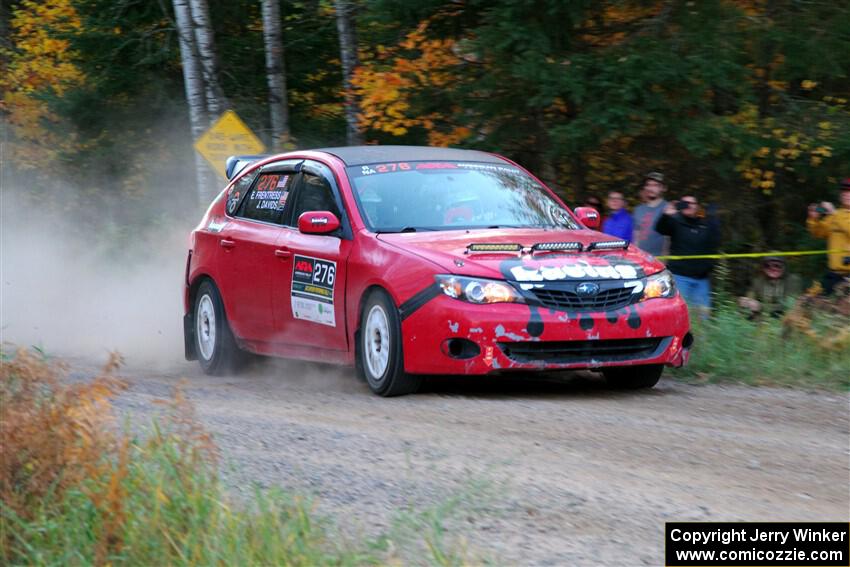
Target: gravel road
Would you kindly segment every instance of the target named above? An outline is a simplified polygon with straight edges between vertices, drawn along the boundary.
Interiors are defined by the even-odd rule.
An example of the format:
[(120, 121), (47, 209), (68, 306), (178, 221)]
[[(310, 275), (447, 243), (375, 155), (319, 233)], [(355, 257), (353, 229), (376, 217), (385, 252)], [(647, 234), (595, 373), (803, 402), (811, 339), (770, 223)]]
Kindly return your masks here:
[(374, 535), (388, 530), (401, 509), (442, 510), (450, 540), (473, 558), (486, 558), (505, 565), (662, 565), (664, 521), (850, 520), (850, 417), (847, 394), (713, 385), (685, 385), (666, 378), (652, 391), (633, 393), (607, 391), (593, 375), (555, 375), (542, 379), (440, 379), (429, 381), (423, 394), (393, 399), (377, 398), (347, 369), (271, 360), (240, 376), (217, 378), (203, 376), (194, 363), (176, 363), (166, 371), (129, 366), (124, 373), (133, 383), (117, 404), (140, 418), (151, 412), (151, 399), (165, 397), (182, 376), (187, 379), (186, 391), (226, 457), (228, 482), (241, 491), (254, 483), (314, 495), (318, 512), (335, 518), (342, 533)]

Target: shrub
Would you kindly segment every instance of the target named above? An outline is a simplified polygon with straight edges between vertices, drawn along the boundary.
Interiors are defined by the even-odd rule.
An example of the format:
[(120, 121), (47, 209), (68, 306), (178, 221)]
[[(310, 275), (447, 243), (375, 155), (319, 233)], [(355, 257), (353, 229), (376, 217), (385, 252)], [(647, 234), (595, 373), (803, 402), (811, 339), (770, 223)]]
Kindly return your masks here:
[(323, 565), (369, 564), (378, 562), (370, 553), (346, 548), (330, 540), (325, 529), (314, 520), (305, 501), (278, 491), (256, 492), (250, 502), (234, 505), (227, 497), (216, 468), (217, 453), (211, 439), (195, 419), (190, 405), (179, 391), (165, 406), (164, 415), (143, 435), (134, 435), (116, 425), (109, 400), (126, 386), (113, 374), (122, 361), (114, 354), (102, 372), (88, 383), (70, 383), (62, 377), (63, 368), (31, 352), (20, 350), (13, 356), (3, 358), (0, 373), (0, 439), (3, 455), (0, 471), (0, 564), (55, 565), (120, 564), (169, 565), (212, 564)]
[(800, 385), (819, 388), (846, 389), (850, 386), (850, 377), (846, 371), (850, 366), (850, 349), (837, 347), (834, 338), (846, 335), (847, 322), (826, 315), (815, 318), (810, 332), (803, 332), (783, 320), (769, 317), (754, 321), (749, 320), (730, 303), (722, 302), (710, 318), (703, 320), (698, 317), (691, 317), (695, 341), (689, 365), (672, 373), (677, 376), (692, 379), (715, 381), (728, 380), (751, 384)]

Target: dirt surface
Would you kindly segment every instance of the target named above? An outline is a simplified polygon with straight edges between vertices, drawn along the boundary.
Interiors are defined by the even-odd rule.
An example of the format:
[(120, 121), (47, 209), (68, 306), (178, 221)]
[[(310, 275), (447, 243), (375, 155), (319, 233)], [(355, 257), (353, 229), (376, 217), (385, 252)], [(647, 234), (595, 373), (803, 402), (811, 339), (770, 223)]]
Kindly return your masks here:
[(257, 364), (246, 375), (218, 378), (204, 376), (194, 363), (176, 363), (168, 371), (129, 366), (124, 373), (134, 384), (117, 403), (140, 420), (152, 410), (151, 399), (165, 397), (182, 376), (200, 417), (224, 453), (228, 480), (236, 491), (249, 491), (252, 483), (314, 495), (318, 512), (334, 518), (343, 534), (384, 534), (398, 518), (400, 510), (439, 510), (452, 545), (461, 547), (470, 558), (486, 558), (503, 565), (662, 565), (664, 521), (740, 521), (847, 520), (850, 516), (850, 421), (847, 395), (765, 388), (685, 385), (666, 378), (651, 392), (610, 392), (592, 375), (558, 375), (542, 379), (438, 379), (427, 382), (423, 394), (387, 400), (373, 396), (350, 370), (282, 361)]

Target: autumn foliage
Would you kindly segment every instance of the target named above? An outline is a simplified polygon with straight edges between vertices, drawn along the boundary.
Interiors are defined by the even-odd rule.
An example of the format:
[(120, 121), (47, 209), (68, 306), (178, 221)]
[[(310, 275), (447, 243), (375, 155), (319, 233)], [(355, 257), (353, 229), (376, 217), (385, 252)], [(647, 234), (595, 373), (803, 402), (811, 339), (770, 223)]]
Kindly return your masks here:
[[(42, 546), (49, 547), (50, 531), (45, 525), (60, 529), (54, 536), (71, 540), (74, 534), (61, 522), (73, 516), (75, 525), (86, 532), (85, 546), (75, 552), (97, 564), (109, 563), (110, 558), (122, 556), (132, 535), (132, 524), (139, 521), (138, 498), (165, 505), (171, 502), (173, 491), (199, 485), (198, 479), (211, 479), (209, 465), (214, 464), (217, 454), (209, 436), (194, 418), (192, 409), (179, 389), (172, 400), (160, 402), (166, 410), (165, 421), (141, 441), (116, 424), (110, 401), (128, 385), (115, 374), (122, 362), (120, 355), (112, 354), (103, 369), (89, 381), (69, 380), (64, 364), (51, 362), (37, 352), (21, 349), (0, 363), (0, 445), (3, 457), (0, 463), (0, 521), (0, 559), (4, 564), (27, 562), (40, 556), (31, 552)], [(167, 457), (169, 487), (164, 477), (148, 486), (143, 477), (145, 459), (159, 453)], [(177, 537), (165, 532), (164, 537)]]
[(75, 55), (64, 35), (80, 30), (80, 20), (70, 0), (56, 0), (49, 2), (38, 2), (34, 0), (23, 0), (12, 14), (11, 25), (15, 50), (12, 55), (0, 79), (0, 90), (4, 93), (0, 99), (0, 108), (6, 115), (20, 143), (12, 145), (15, 162), (21, 167), (33, 168), (46, 157), (55, 159), (61, 151), (75, 149), (78, 142), (76, 136), (62, 115), (50, 107), (44, 97), (62, 97), (70, 90), (83, 84), (85, 76), (74, 60)]
[(219, 456), (208, 432), (198, 423), (192, 407), (178, 386), (172, 398), (155, 402), (161, 410), (147, 427), (117, 423), (111, 401), (128, 385), (115, 375), (122, 360), (113, 354), (102, 371), (89, 380), (68, 376), (66, 366), (50, 361), (38, 352), (19, 350), (0, 359), (0, 555), (1, 565), (280, 565), (305, 566), (377, 564), (377, 560), (367, 551), (346, 548), (338, 541), (330, 540), (302, 498), (275, 491), (252, 491), (236, 503), (220, 481), (217, 464)]
[(374, 53), (364, 53), (362, 58), (370, 62), (356, 69), (352, 82), (356, 94), (360, 100), (363, 111), (359, 117), (360, 127), (365, 130), (372, 129), (395, 136), (405, 135), (412, 129), (419, 129), (425, 132), (428, 144), (436, 146), (450, 146), (462, 143), (472, 132), (469, 127), (452, 122), (451, 115), (461, 111), (460, 107), (415, 109), (411, 99), (423, 91), (449, 89), (460, 80), (459, 76), (461, 59), (456, 53), (457, 44), (452, 38), (432, 38), (427, 35), (430, 20), (425, 20), (418, 27), (407, 34), (397, 47), (390, 48), (379, 46)]
[[(3, 503), (3, 522), (29, 522), (45, 512), (43, 505), (46, 498), (59, 502), (68, 491), (82, 491), (107, 520), (99, 528), (97, 555), (101, 560), (118, 541), (115, 534), (124, 520), (122, 481), (127, 472), (127, 440), (116, 435), (109, 400), (126, 386), (113, 375), (121, 363), (119, 355), (112, 355), (101, 373), (88, 383), (62, 383), (63, 366), (49, 363), (42, 357), (30, 351), (20, 349), (15, 356), (0, 365), (0, 446), (4, 452), (0, 466), (0, 497)], [(13, 532), (4, 528), (2, 547), (7, 551), (14, 547)]]

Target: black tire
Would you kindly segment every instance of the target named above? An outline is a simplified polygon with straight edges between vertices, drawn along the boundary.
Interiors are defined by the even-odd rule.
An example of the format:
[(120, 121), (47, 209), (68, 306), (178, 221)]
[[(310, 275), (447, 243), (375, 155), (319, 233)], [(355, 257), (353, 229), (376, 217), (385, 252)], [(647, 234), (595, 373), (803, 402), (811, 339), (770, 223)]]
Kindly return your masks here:
[[(198, 289), (195, 298), (193, 313), (193, 332), (197, 357), (203, 372), (209, 375), (220, 375), (230, 373), (238, 370), (246, 358), (244, 353), (238, 346), (228, 323), (221, 297), (216, 287), (211, 280), (205, 280)], [(211, 322), (209, 314), (210, 307), (214, 316)]]
[(663, 372), (663, 365), (639, 365), (637, 366), (619, 367), (604, 369), (603, 371), (607, 384), (611, 387), (617, 389), (625, 389), (629, 390), (653, 388), (659, 380)]
[[(419, 389), (422, 381), (421, 376), (411, 375), (404, 372), (404, 362), (400, 316), (396, 307), (388, 295), (381, 290), (374, 290), (366, 299), (360, 319), (360, 328), (357, 334), (356, 351), (356, 367), (358, 377), (367, 383), (372, 392), (384, 397), (396, 396), (414, 393)], [(386, 333), (369, 325), (370, 314), (376, 311), (382, 313), (385, 318)], [(387, 359), (385, 364), (381, 364), (380, 357), (386, 351)], [(372, 352), (372, 362), (366, 358)], [(378, 370), (382, 367), (383, 369), (378, 376)], [(381, 318), (376, 313), (375, 317)]]

